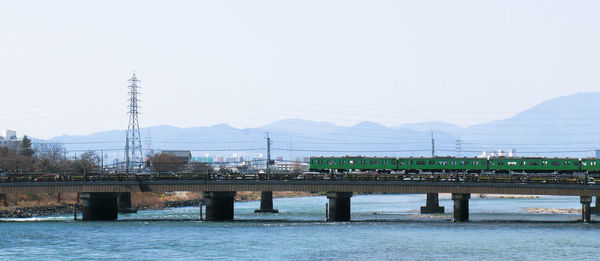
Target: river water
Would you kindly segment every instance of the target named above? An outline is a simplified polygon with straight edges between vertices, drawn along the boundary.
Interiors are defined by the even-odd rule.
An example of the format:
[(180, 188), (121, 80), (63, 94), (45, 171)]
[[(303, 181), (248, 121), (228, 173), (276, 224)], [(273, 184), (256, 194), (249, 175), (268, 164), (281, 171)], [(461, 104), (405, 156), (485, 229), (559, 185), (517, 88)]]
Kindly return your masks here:
[[(121, 214), (117, 222), (92, 222), (72, 221), (72, 215), (16, 219), (2, 218), (0, 224), (0, 260), (258, 260), (508, 260), (598, 260), (600, 256), (600, 224), (584, 224), (576, 222), (581, 214), (529, 214), (526, 208), (548, 208), (555, 209), (580, 208), (579, 197), (501, 198), (485, 198), (473, 197), (470, 201), (470, 223), (451, 223), (452, 202), (448, 196), (440, 195), (440, 204), (446, 207), (446, 214), (420, 215), (417, 210), (425, 201), (425, 195), (355, 195), (352, 199), (352, 222), (324, 223), (326, 197), (274, 199), (274, 206), (280, 210), (280, 214), (255, 214), (253, 210), (259, 207), (259, 202), (247, 202), (235, 203), (235, 222), (205, 222), (197, 220), (199, 211), (196, 207), (141, 211), (134, 214)], [(600, 220), (596, 215), (591, 218)]]

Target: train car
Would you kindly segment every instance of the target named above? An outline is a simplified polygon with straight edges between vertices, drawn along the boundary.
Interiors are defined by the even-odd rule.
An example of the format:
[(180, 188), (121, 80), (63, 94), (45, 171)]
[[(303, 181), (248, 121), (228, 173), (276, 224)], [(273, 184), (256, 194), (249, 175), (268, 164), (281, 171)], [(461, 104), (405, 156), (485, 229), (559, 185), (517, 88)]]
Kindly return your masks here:
[(311, 158), (309, 167), (310, 171), (316, 171), (327, 172), (331, 170), (336, 170), (345, 171), (351, 169), (351, 163), (355, 162), (358, 158), (336, 157), (320, 157), (316, 158)]
[(396, 171), (403, 171), (407, 173), (436, 172), (445, 172), (452, 173), (456, 172), (479, 173), (486, 171), (490, 171), (496, 173), (528, 173), (569, 174), (581, 171), (600, 174), (600, 159), (552, 158), (522, 158), (510, 157), (478, 158), (433, 157), (405, 158), (349, 156), (342, 157), (311, 157), (310, 162), (310, 170), (324, 172), (334, 171), (338, 172), (371, 171), (376, 171), (380, 173), (388, 173)]
[(470, 158), (440, 157), (426, 158), (420, 157), (422, 158), (398, 158), (398, 169), (410, 172), (428, 171), (435, 172), (461, 172), (465, 171), (470, 172), (480, 172), (487, 169), (487, 159), (481, 158)]
[(597, 174), (600, 173), (600, 159), (594, 158), (584, 158), (580, 160), (581, 164), (581, 169), (582, 171), (586, 171), (589, 173)]
[(309, 170), (314, 171), (325, 171), (334, 170), (340, 172), (344, 172), (356, 170), (359, 171), (371, 171), (388, 172), (397, 169), (397, 159), (385, 157), (383, 158), (355, 156), (345, 156), (343, 157), (311, 157)]
[(571, 158), (528, 158), (498, 157), (489, 159), (489, 170), (498, 173), (520, 172), (539, 173), (550, 173), (554, 172), (559, 173), (569, 173), (580, 170), (580, 164), (579, 159)]

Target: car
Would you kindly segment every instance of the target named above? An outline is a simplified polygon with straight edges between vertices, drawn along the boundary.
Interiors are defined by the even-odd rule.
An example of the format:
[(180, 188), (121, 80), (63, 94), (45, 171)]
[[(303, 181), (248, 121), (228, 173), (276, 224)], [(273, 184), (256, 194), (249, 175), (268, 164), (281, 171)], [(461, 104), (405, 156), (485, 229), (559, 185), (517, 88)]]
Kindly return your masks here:
[(34, 181), (35, 182), (52, 181), (56, 181), (60, 179), (60, 175), (58, 174), (45, 174), (43, 175), (35, 178)]

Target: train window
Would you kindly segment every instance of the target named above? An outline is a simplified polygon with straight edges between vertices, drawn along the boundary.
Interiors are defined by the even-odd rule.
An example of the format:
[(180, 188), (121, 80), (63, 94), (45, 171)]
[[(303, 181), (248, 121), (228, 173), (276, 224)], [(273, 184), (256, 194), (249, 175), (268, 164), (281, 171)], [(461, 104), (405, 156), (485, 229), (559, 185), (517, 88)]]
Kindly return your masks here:
[(435, 162), (433, 161), (429, 161), (429, 165), (435, 165)]
[(583, 161), (582, 164), (583, 166), (587, 166), (587, 162)]
[(472, 164), (475, 165), (479, 165), (479, 161), (473, 161)]
[(393, 165), (397, 164), (397, 161), (396, 160), (392, 160), (391, 162)]
[(535, 161), (531, 161), (530, 160), (529, 165), (533, 166), (537, 166), (538, 164), (539, 163)]
[(323, 160), (319, 160), (318, 163), (319, 164), (323, 164)]
[(366, 165), (366, 160), (364, 160), (362, 161), (361, 162), (362, 165)]
[(568, 161), (564, 161), (564, 165), (567, 166), (571, 165), (570, 164)]
[(553, 166), (560, 166), (561, 165), (559, 161), (552, 161), (551, 164)]
[(349, 164), (354, 164), (354, 162), (355, 161), (351, 160), (350, 159)]
[(590, 161), (590, 166), (596, 166), (597, 162), (593, 161), (591, 163)]
[(574, 165), (577, 166), (579, 165), (579, 162), (573, 162)]
[(416, 163), (416, 165), (424, 165), (427, 163), (424, 161), (417, 160)]
[(438, 165), (447, 165), (447, 161), (438, 161)]
[(520, 162), (520, 165), (526, 165), (526, 163), (527, 162), (524, 161)]
[(335, 165), (338, 163), (334, 160), (329, 160), (328, 163), (328, 165)]
[(548, 161), (542, 161), (542, 165), (546, 166), (547, 164), (548, 166)]
[(491, 161), (489, 161), (491, 166), (494, 166), (495, 164), (495, 162)]
[(375, 160), (371, 160), (369, 163), (371, 164), (369, 165), (377, 165), (378, 163), (379, 162)]
[(388, 165), (388, 163), (389, 165), (388, 160), (384, 160), (382, 164), (384, 165)]
[(460, 165), (469, 165), (467, 161), (460, 161)]
[(401, 160), (399, 161), (398, 162), (399, 165), (404, 165), (405, 163), (405, 162)]
[(503, 161), (499, 161), (498, 160), (497, 165), (504, 165), (504, 162)]
[(456, 161), (452, 161), (451, 164), (452, 165), (456, 165)]
[(507, 162), (507, 165), (514, 166), (518, 165), (517, 164), (517, 162), (515, 161), (511, 161)]

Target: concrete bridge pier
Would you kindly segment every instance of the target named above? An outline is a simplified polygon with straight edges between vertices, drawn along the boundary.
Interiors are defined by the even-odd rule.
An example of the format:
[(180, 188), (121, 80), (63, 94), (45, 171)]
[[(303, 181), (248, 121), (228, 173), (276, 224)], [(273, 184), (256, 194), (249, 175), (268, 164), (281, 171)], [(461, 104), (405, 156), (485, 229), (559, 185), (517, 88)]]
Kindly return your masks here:
[(254, 213), (278, 213), (278, 209), (273, 209), (273, 204), (272, 191), (263, 191), (262, 190), (261, 195), (260, 209), (256, 209)]
[(7, 207), (8, 203), (7, 205), (6, 194), (0, 194), (0, 201), (2, 205), (2, 206)]
[(92, 192), (88, 193), (81, 193), (80, 198), (82, 201), (82, 220), (117, 220), (118, 216), (118, 198), (120, 193), (106, 192)]
[(453, 193), (452, 198), (454, 202), (453, 218), (453, 222), (464, 222), (468, 221), (469, 217), (469, 200), (471, 196), (470, 193)]
[(580, 202), (582, 205), (582, 222), (587, 223), (591, 222), (591, 218), (590, 213), (591, 215), (590, 209), (590, 205), (592, 201), (592, 197), (590, 196), (581, 196), (580, 198)]
[(591, 214), (598, 215), (600, 215), (600, 206), (598, 196), (596, 196), (595, 199), (595, 205), (594, 207), (590, 207), (590, 210)]
[(329, 200), (328, 208), (329, 206), (327, 221), (332, 221), (336, 222), (343, 221), (350, 221), (351, 215), (351, 203), (350, 199), (352, 196), (352, 192), (328, 192), (327, 197)]
[(237, 192), (204, 192), (203, 194), (206, 205), (206, 221), (229, 221), (234, 219), (234, 199)]
[(421, 214), (423, 214), (444, 213), (445, 210), (443, 206), (439, 206), (439, 202), (438, 193), (427, 193), (427, 195), (426, 206), (422, 206), (420, 210)]
[(137, 208), (132, 207), (131, 198), (131, 193), (129, 192), (121, 192), (123, 193), (119, 193), (118, 204), (118, 212), (121, 213), (135, 213), (137, 212)]

